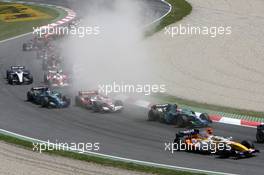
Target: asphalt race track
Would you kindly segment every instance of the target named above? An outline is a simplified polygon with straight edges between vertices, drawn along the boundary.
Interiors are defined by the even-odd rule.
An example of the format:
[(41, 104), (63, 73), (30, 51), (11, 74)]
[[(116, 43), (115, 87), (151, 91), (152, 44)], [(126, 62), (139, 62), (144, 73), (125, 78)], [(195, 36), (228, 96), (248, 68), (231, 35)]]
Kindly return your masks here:
[[(44, 140), (49, 140), (55, 142), (74, 142), (78, 143), (100, 142), (100, 153), (146, 161), (206, 170), (240, 174), (263, 174), (263, 167), (264, 157), (262, 153), (255, 157), (247, 159), (236, 160), (230, 159), (220, 159), (214, 156), (202, 155), (183, 152), (178, 152), (173, 154), (164, 151), (164, 143), (173, 141), (175, 133), (178, 130), (172, 126), (146, 121), (147, 115), (147, 110), (139, 107), (127, 105), (124, 112), (116, 114), (98, 114), (73, 106), (69, 109), (57, 110), (51, 110), (43, 108), (25, 101), (27, 91), (32, 86), (12, 86), (8, 85), (5, 79), (5, 71), (9, 66), (18, 64), (27, 66), (31, 70), (35, 80), (34, 85), (41, 85), (43, 78), (43, 72), (40, 72), (41, 68), (40, 60), (35, 59), (37, 53), (33, 52), (22, 52), (22, 43), (28, 40), (28, 35), (21, 38), (2, 43), (0, 43), (0, 68), (1, 72), (0, 91), (0, 107), (1, 111), (0, 118), (0, 128), (23, 135)], [(216, 135), (227, 136), (231, 136), (237, 140), (255, 140), (255, 129), (251, 128), (220, 124), (213, 124)], [(157, 1), (151, 0), (149, 8), (161, 9), (161, 17), (166, 11), (167, 6)], [(70, 3), (64, 3), (64, 1), (59, 0), (55, 2), (63, 5), (70, 6)], [(264, 145), (255, 144), (259, 150), (264, 150)], [(77, 7), (75, 7), (77, 11), (82, 11)], [(46, 0), (47, 3), (55, 1)]]

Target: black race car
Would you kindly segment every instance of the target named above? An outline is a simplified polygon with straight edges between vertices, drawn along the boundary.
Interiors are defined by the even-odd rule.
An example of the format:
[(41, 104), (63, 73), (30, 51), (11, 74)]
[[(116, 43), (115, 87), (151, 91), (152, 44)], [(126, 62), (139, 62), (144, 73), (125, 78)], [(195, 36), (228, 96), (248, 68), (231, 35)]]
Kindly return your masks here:
[(29, 42), (25, 43), (24, 42), (22, 47), (23, 51), (31, 51), (36, 49), (36, 47), (31, 39)]
[(256, 136), (257, 142), (262, 143), (264, 143), (264, 123), (263, 125), (259, 125), (257, 128), (257, 131)]
[(26, 68), (23, 66), (11, 66), (6, 72), (6, 78), (9, 84), (13, 85), (16, 84), (32, 84), (33, 82), (33, 77), (28, 69), (27, 71)]

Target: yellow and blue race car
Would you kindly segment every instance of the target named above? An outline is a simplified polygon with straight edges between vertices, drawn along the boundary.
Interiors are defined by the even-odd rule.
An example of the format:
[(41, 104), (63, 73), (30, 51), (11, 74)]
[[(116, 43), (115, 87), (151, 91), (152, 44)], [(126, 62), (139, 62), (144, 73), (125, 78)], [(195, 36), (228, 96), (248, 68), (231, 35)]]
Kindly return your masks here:
[(222, 158), (225, 158), (232, 157), (237, 159), (242, 158), (251, 157), (255, 155), (255, 153), (259, 152), (259, 150), (255, 149), (253, 144), (249, 141), (243, 140), (242, 142), (238, 142), (233, 140), (232, 137), (228, 138), (213, 135), (212, 130), (211, 128), (207, 128), (205, 132), (200, 132), (200, 130), (196, 129), (187, 130), (183, 131), (179, 131), (176, 135), (176, 137), (174, 140), (174, 149), (178, 151), (183, 151), (203, 153), (217, 155)]

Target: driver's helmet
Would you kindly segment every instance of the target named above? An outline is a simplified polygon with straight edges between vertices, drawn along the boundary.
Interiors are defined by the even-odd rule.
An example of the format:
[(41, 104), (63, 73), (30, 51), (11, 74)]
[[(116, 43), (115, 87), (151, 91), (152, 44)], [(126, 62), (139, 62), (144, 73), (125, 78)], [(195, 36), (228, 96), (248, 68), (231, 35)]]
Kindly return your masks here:
[(190, 136), (192, 137), (190, 138), (195, 138), (195, 139), (199, 138), (199, 134), (194, 134)]
[(61, 72), (60, 70), (57, 70), (56, 73), (57, 76), (59, 76)]
[(177, 112), (177, 105), (175, 104), (171, 105), (170, 108), (171, 112)]
[(48, 90), (44, 92), (49, 95), (52, 93), (50, 89), (48, 89)]
[(173, 106), (172, 104), (173, 108), (177, 109), (178, 108), (177, 104), (173, 104)]
[(17, 69), (17, 72), (20, 73), (23, 71), (21, 69)]
[(213, 129), (211, 128), (206, 128), (206, 132), (208, 135), (212, 135), (213, 133)]
[(171, 108), (172, 107), (171, 104), (168, 104), (166, 108), (166, 111), (169, 111)]
[(101, 96), (97, 94), (95, 97), (96, 100), (101, 100)]

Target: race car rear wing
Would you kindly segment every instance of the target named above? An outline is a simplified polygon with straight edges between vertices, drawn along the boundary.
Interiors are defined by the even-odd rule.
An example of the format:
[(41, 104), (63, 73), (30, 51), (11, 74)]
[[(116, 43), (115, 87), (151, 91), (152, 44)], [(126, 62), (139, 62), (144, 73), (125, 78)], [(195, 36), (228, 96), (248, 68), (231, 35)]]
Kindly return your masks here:
[(98, 95), (98, 91), (79, 91), (78, 95), (81, 96), (87, 96), (94, 95)]
[(165, 108), (169, 106), (169, 104), (154, 104), (156, 105), (152, 105), (151, 108)]
[(201, 132), (197, 129), (191, 129), (189, 130), (180, 131), (177, 133), (181, 136), (188, 136), (198, 134)]
[(49, 87), (41, 86), (37, 87), (33, 87), (32, 90), (41, 90), (48, 91), (49, 89)]
[(18, 69), (20, 69), (24, 70), (25, 68), (25, 66), (11, 66), (11, 70)]

